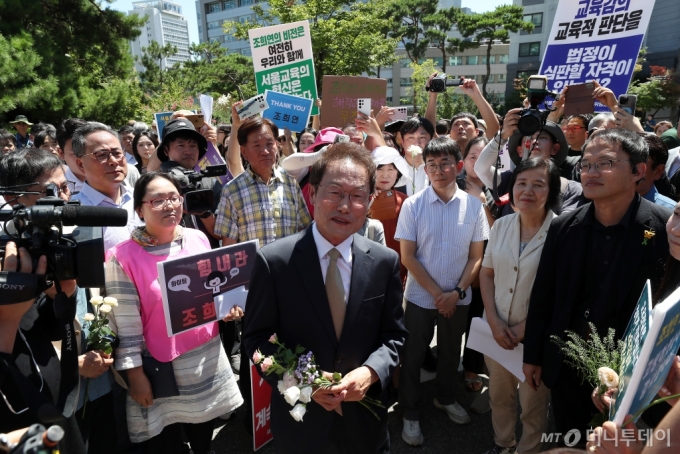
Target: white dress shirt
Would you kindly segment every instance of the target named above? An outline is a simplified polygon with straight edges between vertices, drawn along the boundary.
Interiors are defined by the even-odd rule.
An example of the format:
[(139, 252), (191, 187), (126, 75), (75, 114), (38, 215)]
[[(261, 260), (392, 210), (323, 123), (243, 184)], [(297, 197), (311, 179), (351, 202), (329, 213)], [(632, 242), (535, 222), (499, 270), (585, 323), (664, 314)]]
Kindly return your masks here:
[(329, 251), (334, 248), (338, 250), (341, 255), (338, 259), (337, 263), (341, 276), (343, 284), (345, 296), (345, 303), (347, 303), (350, 289), (352, 264), (352, 252), (353, 236), (349, 237), (337, 246), (334, 246), (324, 238), (318, 230), (315, 222), (312, 228), (314, 238), (319, 256), (319, 260), (322, 272), (323, 279), (325, 284), (328, 265), (330, 260), (328, 254)]
[(75, 192), (80, 192), (85, 182), (79, 179), (66, 164), (64, 168), (65, 177), (67, 181), (70, 181), (75, 183)]
[(133, 205), (133, 190), (124, 182), (120, 185), (121, 191), (120, 203), (116, 204), (112, 199), (93, 188), (85, 181), (80, 192), (71, 198), (72, 201), (79, 200), (83, 206), (98, 206), (124, 209), (129, 213), (126, 227), (103, 227), (104, 245), (105, 251), (126, 240), (130, 239), (132, 231), (138, 226), (143, 224), (134, 210)]

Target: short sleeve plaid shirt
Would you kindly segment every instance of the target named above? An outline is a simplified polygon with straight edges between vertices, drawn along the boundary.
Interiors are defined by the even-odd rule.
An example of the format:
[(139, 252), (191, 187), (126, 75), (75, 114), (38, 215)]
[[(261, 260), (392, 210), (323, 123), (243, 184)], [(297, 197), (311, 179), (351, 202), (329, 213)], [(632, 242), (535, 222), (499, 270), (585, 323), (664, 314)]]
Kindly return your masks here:
[(274, 168), (274, 176), (268, 184), (248, 169), (226, 185), (222, 190), (214, 231), (216, 235), (227, 237), (239, 242), (259, 240), (260, 247), (306, 228), (312, 221), (299, 186), (294, 178), (276, 168)]

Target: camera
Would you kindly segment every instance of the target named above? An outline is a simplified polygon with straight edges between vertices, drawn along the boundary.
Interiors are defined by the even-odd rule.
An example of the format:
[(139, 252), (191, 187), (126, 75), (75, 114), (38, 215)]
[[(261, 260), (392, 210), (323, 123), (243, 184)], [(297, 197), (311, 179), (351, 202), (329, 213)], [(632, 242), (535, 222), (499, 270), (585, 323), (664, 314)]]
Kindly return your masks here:
[[(46, 281), (54, 281), (76, 279), (80, 287), (101, 287), (105, 286), (104, 265), (105, 260), (102, 226), (125, 226), (127, 222), (127, 211), (119, 208), (80, 206), (79, 202), (66, 202), (58, 197), (58, 190), (55, 184), (48, 184), (46, 190), (47, 196), (37, 200), (36, 205), (31, 207), (18, 204), (11, 210), (0, 210), (0, 222), (4, 222), (4, 235), (0, 236), (0, 257), (4, 257), (6, 244), (11, 241), (29, 250), (35, 271), (39, 258), (44, 254), (47, 259)], [(38, 280), (27, 280), (26, 273), (3, 272), (0, 281), (0, 287), (3, 291), (2, 304), (10, 304), (27, 300), (26, 296), (31, 292), (34, 297)], [(19, 190), (22, 185), (0, 188), (0, 195), (38, 194), (34, 192)], [(63, 226), (78, 226), (70, 233), (64, 233)]]
[(184, 200), (184, 212), (188, 214), (197, 215), (203, 214), (207, 211), (212, 211), (214, 207), (214, 194), (211, 188), (203, 188), (201, 182), (203, 178), (222, 176), (227, 175), (227, 168), (226, 164), (212, 165), (207, 167), (199, 172), (183, 168), (180, 164), (174, 161), (166, 161), (160, 166), (160, 171), (169, 173), (179, 180)]
[(463, 78), (450, 78), (445, 74), (440, 74), (431, 79), (429, 87), (425, 87), (427, 91), (438, 93), (445, 91), (447, 87), (459, 86), (463, 84)]
[(530, 103), (530, 107), (519, 112), (520, 118), (517, 124), (517, 128), (523, 136), (531, 136), (544, 126), (549, 114), (549, 110), (540, 111), (538, 105), (544, 102), (545, 98), (549, 95), (554, 96), (558, 94), (547, 90), (547, 76), (531, 75), (528, 81), (528, 93), (527, 97)]

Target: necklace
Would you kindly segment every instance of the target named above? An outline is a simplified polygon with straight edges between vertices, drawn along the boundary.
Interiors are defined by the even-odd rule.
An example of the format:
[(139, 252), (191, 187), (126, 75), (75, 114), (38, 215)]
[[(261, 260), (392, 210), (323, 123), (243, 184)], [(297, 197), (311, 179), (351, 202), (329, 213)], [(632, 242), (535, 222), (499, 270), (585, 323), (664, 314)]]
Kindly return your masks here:
[(536, 228), (531, 235), (524, 235), (520, 234), (521, 239), (530, 239), (534, 237), (540, 228), (540, 226)]

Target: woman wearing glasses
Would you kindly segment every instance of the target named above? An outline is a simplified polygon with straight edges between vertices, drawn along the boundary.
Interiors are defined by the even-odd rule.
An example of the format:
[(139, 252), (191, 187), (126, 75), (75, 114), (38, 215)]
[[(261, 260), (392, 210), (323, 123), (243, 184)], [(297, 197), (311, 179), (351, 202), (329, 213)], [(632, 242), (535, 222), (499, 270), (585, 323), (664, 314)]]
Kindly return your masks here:
[[(157, 262), (210, 250), (210, 243), (201, 231), (180, 227), (183, 200), (179, 183), (170, 175), (151, 171), (141, 176), (135, 187), (134, 196), (134, 210), (147, 224), (134, 230), (131, 239), (116, 246), (109, 252), (106, 274), (106, 294), (118, 299), (119, 305), (113, 309), (112, 327), (121, 339), (120, 347), (116, 351), (115, 368), (126, 371), (129, 385), (129, 395), (127, 399), (127, 417), (130, 440), (137, 443), (148, 441), (145, 448), (149, 452), (180, 452), (182, 448), (180, 423), (186, 433), (194, 453), (209, 453), (213, 429), (212, 420), (239, 407), (243, 401), (220, 341), (217, 321), (171, 337), (167, 335), (160, 288), (158, 282)], [(153, 364), (152, 370), (163, 375), (162, 382), (176, 382), (176, 386), (157, 388), (154, 394), (143, 364)], [(233, 320), (243, 316), (241, 310), (235, 307), (225, 321)]]

